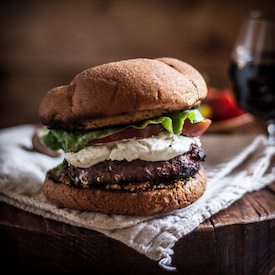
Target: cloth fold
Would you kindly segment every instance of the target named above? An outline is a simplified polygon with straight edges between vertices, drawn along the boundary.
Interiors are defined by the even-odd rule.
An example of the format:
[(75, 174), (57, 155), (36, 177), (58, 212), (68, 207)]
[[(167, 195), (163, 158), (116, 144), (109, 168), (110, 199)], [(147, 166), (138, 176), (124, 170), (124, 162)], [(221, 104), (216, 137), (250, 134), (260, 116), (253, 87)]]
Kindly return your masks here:
[(0, 200), (26, 211), (69, 224), (94, 230), (120, 241), (150, 258), (159, 262), (160, 266), (168, 270), (175, 270), (171, 263), (173, 253), (173, 247), (178, 240), (193, 230), (207, 218), (227, 207), (248, 192), (258, 190), (275, 180), (275, 170), (274, 163), (275, 147), (267, 146), (266, 136), (233, 136), (207, 135), (202, 138), (203, 147), (207, 153), (207, 160), (205, 166), (209, 179), (206, 190), (203, 196), (193, 204), (185, 208), (165, 214), (146, 217), (133, 217), (118, 215), (111, 215), (61, 208), (47, 201), (40, 192), (46, 171), (60, 163), (63, 157), (54, 158), (32, 151), (31, 139), (34, 129), (30, 124), (6, 129), (0, 131)]

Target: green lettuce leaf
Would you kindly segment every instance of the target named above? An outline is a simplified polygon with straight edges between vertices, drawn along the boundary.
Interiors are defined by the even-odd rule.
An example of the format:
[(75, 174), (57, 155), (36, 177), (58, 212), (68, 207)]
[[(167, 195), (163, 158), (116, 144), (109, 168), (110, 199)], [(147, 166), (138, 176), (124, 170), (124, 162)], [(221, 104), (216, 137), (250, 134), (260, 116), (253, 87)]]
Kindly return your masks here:
[(73, 132), (66, 131), (62, 129), (51, 129), (44, 135), (40, 138), (43, 144), (51, 149), (55, 150), (62, 149), (66, 152), (72, 151), (73, 152), (79, 151), (80, 149), (84, 148), (87, 143), (92, 140), (106, 137), (115, 134), (126, 128), (119, 128), (112, 128), (97, 130), (86, 132), (77, 131)]
[(161, 124), (166, 131), (172, 134), (179, 134), (181, 133), (186, 119), (189, 119), (191, 123), (196, 123), (201, 121), (205, 118), (201, 114), (196, 108), (191, 110), (186, 110), (165, 115), (155, 119), (150, 119), (143, 122), (134, 125), (130, 125), (126, 127), (116, 127), (85, 132), (77, 131), (71, 132), (60, 129), (52, 129), (47, 131), (41, 138), (42, 143), (46, 146), (54, 150), (62, 149), (66, 152), (70, 151), (75, 152), (79, 151), (83, 148), (91, 141), (97, 139), (106, 137), (115, 134), (124, 130), (128, 128), (143, 129), (149, 125), (157, 124)]

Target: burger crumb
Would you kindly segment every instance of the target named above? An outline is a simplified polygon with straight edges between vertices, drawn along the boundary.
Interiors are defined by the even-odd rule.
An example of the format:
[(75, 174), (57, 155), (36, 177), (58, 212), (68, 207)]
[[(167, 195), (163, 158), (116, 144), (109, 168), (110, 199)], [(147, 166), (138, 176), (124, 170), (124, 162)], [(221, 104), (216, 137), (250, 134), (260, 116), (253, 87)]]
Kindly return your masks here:
[(107, 184), (106, 186), (105, 184), (105, 189), (110, 190), (121, 190), (121, 186), (118, 184)]
[(125, 186), (124, 189), (131, 192), (144, 191), (151, 187), (149, 182), (145, 182), (141, 183), (131, 183)]

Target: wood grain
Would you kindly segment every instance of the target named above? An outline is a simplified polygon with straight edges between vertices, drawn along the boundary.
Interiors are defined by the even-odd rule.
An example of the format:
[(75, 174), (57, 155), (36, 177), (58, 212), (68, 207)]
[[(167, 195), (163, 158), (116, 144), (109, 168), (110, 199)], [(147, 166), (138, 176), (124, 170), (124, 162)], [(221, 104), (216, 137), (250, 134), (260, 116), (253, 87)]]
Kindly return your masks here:
[[(2, 264), (14, 270), (41, 272), (69, 273), (118, 274), (168, 274), (158, 267), (157, 263), (140, 254), (121, 243), (94, 231), (75, 227), (40, 217), (15, 208), (4, 203), (0, 203), (0, 255)], [(274, 274), (275, 270), (275, 182), (268, 187), (260, 191), (248, 194), (227, 209), (222, 211), (203, 223), (193, 232), (176, 243), (173, 263), (177, 266), (179, 274), (225, 274)]]
[(251, 10), (258, 9), (265, 11), (275, 10), (275, 1), (263, 0), (256, 0), (242, 1), (241, 6), (239, 1), (223, 1), (222, 6), (218, 0), (168, 1), (151, 0), (147, 1), (95, 0), (37, 1), (33, 0), (23, 1), (14, 0), (12, 1), (0, 1), (0, 98), (0, 128), (20, 124), (38, 121), (37, 110), (38, 105), (45, 93), (53, 87), (70, 82), (74, 75), (86, 68), (112, 61), (137, 57), (154, 57), (169, 56), (178, 58), (191, 64), (202, 72), (207, 78), (209, 86), (228, 87), (228, 73), (231, 51), (242, 21)]

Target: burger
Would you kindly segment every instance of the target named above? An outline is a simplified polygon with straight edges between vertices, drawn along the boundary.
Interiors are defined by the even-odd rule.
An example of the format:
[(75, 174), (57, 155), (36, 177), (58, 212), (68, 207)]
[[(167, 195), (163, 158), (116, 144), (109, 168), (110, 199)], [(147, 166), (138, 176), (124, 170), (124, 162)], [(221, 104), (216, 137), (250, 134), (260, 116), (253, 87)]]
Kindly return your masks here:
[(210, 120), (204, 118), (197, 107), (207, 95), (207, 88), (205, 82), (199, 72), (188, 64), (173, 58), (163, 58), (155, 59), (140, 58), (114, 62), (90, 68), (76, 75), (70, 84), (54, 88), (47, 93), (40, 104), (39, 113), (42, 123), (47, 126), (40, 137), (42, 143), (52, 150), (64, 150), (64, 160), (60, 165), (48, 171), (43, 187), (43, 193), (48, 200), (64, 207), (113, 214), (144, 216), (162, 213), (185, 207), (198, 199), (204, 192), (206, 185), (206, 175), (200, 163), (206, 158), (199, 137), (209, 126)]

